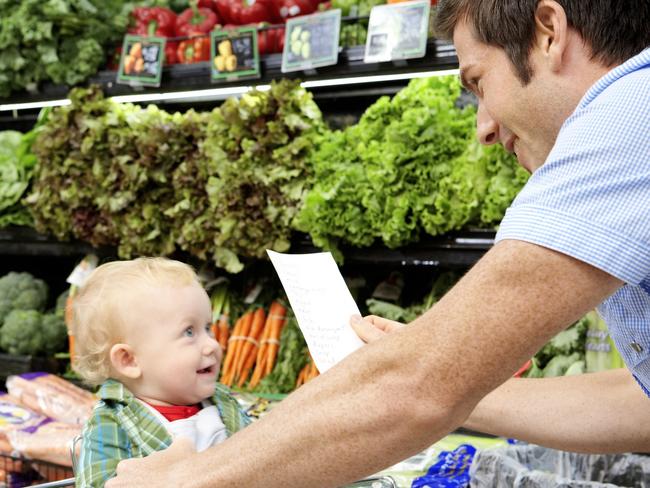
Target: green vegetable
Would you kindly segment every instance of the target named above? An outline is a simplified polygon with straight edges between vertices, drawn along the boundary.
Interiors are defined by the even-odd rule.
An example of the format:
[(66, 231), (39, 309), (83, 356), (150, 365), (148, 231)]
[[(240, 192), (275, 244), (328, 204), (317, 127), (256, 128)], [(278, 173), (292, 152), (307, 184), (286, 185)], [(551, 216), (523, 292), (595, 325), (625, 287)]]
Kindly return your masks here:
[[(310, 163), (315, 139), (325, 129), (320, 111), (309, 93), (295, 81), (285, 80), (273, 83), (268, 91), (253, 91), (244, 95), (239, 100), (231, 98), (212, 113), (206, 128), (206, 138), (202, 146), (202, 154), (208, 167), (208, 177), (205, 189), (209, 198), (209, 208), (201, 213), (208, 216), (217, 231), (200, 237), (214, 251), (213, 258), (217, 265), (231, 272), (237, 272), (244, 268), (240, 258), (266, 258), (266, 248), (281, 252), (289, 249), (293, 221), (301, 207), (305, 194), (311, 185), (312, 171)], [(203, 229), (196, 229), (194, 233), (199, 236)], [(199, 222), (187, 222), (191, 226), (197, 226)], [(190, 249), (197, 245), (190, 243)]]
[(107, 2), (96, 0), (1, 0), (0, 5), (0, 72), (0, 97), (8, 97), (13, 91), (24, 90), (35, 91), (43, 81), (72, 85), (82, 82), (97, 71), (104, 63), (108, 52), (118, 45), (126, 31), (129, 21), (129, 13), (135, 5), (147, 6), (151, 4), (168, 5), (166, 1), (133, 1), (115, 0)]
[(294, 390), (297, 378), (300, 371), (306, 363), (308, 358), (306, 343), (294, 316), (290, 316), (281, 334), (278, 355), (278, 359), (274, 368), (271, 373), (264, 378), (256, 390), (262, 393), (289, 393)]
[(34, 278), (31, 274), (24, 272), (19, 273), (15, 272), (11, 272), (0, 278), (0, 323), (2, 323), (12, 310), (19, 310), (23, 311), (28, 310), (42, 311), (46, 305), (48, 290), (47, 286), (43, 280)]
[(67, 342), (67, 328), (63, 316), (57, 312), (53, 313), (43, 314), (41, 320), (41, 327), (40, 332), (43, 337), (44, 344), (43, 351), (47, 356), (65, 350)]
[(41, 332), (42, 320), (42, 316), (40, 312), (36, 310), (12, 310), (5, 318), (2, 326), (0, 329), (0, 346), (11, 354), (18, 355), (37, 355), (44, 349), (45, 343), (45, 339)]
[(0, 346), (11, 354), (22, 355), (31, 355), (52, 354), (65, 348), (67, 330), (62, 317), (55, 314), (42, 314), (36, 310), (13, 310), (6, 317), (0, 331)]
[(543, 369), (543, 377), (552, 377), (563, 376), (574, 363), (581, 361), (581, 356), (577, 352), (570, 355), (560, 355), (553, 357)]

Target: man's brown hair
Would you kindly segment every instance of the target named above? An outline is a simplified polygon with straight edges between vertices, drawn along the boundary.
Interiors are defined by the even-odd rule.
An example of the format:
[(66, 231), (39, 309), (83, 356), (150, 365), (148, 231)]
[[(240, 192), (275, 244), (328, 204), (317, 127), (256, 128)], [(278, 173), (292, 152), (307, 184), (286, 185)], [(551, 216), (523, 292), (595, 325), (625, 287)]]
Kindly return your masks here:
[[(479, 41), (502, 48), (512, 63), (518, 76), (523, 84), (527, 84), (533, 75), (529, 60), (529, 53), (534, 41), (535, 29), (535, 13), (539, 0), (439, 0), (436, 21), (436, 32), (439, 37), (451, 40), (456, 24), (466, 20)], [(565, 11), (569, 26), (577, 30), (591, 50), (592, 57), (607, 66), (621, 63), (637, 54), (650, 45), (650, 0), (555, 0)]]

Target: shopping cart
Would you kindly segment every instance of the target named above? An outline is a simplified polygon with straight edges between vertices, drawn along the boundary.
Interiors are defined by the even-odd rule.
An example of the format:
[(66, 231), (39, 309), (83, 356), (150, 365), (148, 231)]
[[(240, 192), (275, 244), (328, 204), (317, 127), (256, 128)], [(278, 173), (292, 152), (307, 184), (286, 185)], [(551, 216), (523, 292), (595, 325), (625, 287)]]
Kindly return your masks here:
[[(37, 484), (32, 484), (31, 481), (38, 482), (38, 478), (31, 480), (26, 475), (25, 482), (22, 486), (30, 486), (32, 488), (53, 488), (70, 487), (75, 485), (75, 479), (74, 475), (77, 469), (77, 447), (81, 439), (81, 435), (74, 438), (70, 448), (70, 452), (72, 461), (72, 468), (56, 465), (49, 463), (10, 456), (0, 455), (0, 470), (10, 471), (27, 473), (31, 472), (47, 480), (56, 479), (53, 481), (48, 481)], [(383, 476), (364, 479), (346, 486), (345, 488), (397, 488), (395, 481), (390, 476)], [(13, 484), (10, 486), (21, 486), (20, 484)], [(0, 479), (0, 488), (3, 486)]]
[(72, 462), (72, 467), (63, 466), (40, 460), (36, 460), (5, 454), (0, 454), (0, 470), (3, 474), (0, 478), (0, 487), (8, 486), (13, 487), (53, 488), (74, 486), (75, 482), (74, 474), (76, 470), (77, 458), (76, 454), (78, 444), (81, 440), (81, 436), (74, 437), (70, 450)]

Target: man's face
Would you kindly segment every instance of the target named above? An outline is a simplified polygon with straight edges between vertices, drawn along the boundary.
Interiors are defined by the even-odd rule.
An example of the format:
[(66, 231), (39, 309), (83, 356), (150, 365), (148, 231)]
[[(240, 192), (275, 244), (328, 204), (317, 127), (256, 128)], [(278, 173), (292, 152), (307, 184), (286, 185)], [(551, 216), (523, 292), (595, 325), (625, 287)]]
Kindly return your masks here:
[(458, 56), (463, 84), (478, 97), (479, 103), (477, 118), (478, 137), (481, 143), (486, 145), (501, 143), (507, 151), (515, 154), (520, 164), (531, 173), (542, 165), (554, 144), (562, 122), (557, 115), (558, 104), (562, 100), (554, 100), (545, 76), (544, 69), (537, 69), (532, 54), (533, 79), (524, 87), (516, 74), (511, 63), (502, 49), (482, 43), (476, 39), (467, 23), (463, 21), (456, 26), (453, 39)]

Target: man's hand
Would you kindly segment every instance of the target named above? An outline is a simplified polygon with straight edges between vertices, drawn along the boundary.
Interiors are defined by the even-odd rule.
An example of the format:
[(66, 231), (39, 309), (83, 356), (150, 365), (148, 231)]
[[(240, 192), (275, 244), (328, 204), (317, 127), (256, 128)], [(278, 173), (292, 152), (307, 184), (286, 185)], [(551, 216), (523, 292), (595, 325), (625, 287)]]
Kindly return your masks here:
[(373, 315), (370, 315), (363, 318), (356, 315), (350, 318), (350, 325), (360, 338), (366, 343), (375, 342), (388, 334), (403, 326), (404, 324), (377, 316)]
[(181, 487), (187, 480), (186, 475), (182, 469), (187, 462), (190, 455), (196, 452), (192, 443), (189, 439), (181, 437), (173, 442), (169, 448), (144, 458), (127, 459), (119, 463), (116, 470), (117, 475), (105, 484), (105, 488), (117, 488), (154, 486), (170, 486)]

